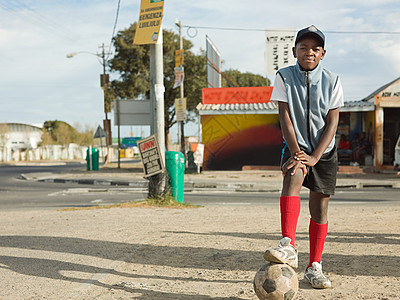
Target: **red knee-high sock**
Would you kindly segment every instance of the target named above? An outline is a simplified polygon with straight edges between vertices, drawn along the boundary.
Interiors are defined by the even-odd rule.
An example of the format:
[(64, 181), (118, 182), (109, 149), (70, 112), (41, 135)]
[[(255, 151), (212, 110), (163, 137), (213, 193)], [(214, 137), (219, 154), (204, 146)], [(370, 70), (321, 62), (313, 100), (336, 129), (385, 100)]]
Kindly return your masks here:
[(328, 222), (325, 224), (319, 224), (310, 219), (309, 230), (310, 252), (310, 259), (309, 264), (309, 268), (313, 262), (320, 262), (326, 237), (327, 236), (328, 226)]
[(281, 196), (280, 199), (281, 223), (282, 236), (291, 238), (291, 244), (295, 247), (295, 238), (298, 219), (300, 212), (300, 196)]

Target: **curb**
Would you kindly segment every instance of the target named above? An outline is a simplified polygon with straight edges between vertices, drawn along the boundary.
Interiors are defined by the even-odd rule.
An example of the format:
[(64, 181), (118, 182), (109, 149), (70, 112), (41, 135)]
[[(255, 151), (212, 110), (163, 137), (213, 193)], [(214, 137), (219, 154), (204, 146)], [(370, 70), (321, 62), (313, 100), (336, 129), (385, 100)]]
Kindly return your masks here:
[[(61, 183), (80, 184), (91, 185), (112, 186), (126, 186), (140, 188), (147, 188), (148, 184), (146, 181), (138, 181), (134, 182), (122, 181), (104, 180), (90, 179), (69, 179), (49, 178), (45, 178), (47, 179), (43, 179), (35, 180), (39, 182), (54, 183)], [(30, 179), (25, 179), (28, 180)]]
[[(201, 182), (185, 181), (184, 186), (184, 191), (187, 192), (206, 191), (233, 192), (250, 192), (248, 193), (257, 192), (280, 192), (281, 182), (275, 186), (266, 187), (266, 184), (248, 183), (239, 183), (231, 182), (227, 183)], [(128, 187), (140, 189), (148, 189), (148, 181), (144, 180), (134, 181), (129, 181), (98, 179), (72, 179), (50, 178), (36, 180), (34, 181), (50, 183), (60, 183), (79, 184), (103, 186), (124, 187)], [(356, 189), (367, 188), (400, 188), (400, 182), (357, 182), (341, 183), (339, 182), (336, 186), (337, 189), (352, 188)], [(34, 180), (29, 178), (22, 174), (21, 174), (20, 178), (26, 180)]]

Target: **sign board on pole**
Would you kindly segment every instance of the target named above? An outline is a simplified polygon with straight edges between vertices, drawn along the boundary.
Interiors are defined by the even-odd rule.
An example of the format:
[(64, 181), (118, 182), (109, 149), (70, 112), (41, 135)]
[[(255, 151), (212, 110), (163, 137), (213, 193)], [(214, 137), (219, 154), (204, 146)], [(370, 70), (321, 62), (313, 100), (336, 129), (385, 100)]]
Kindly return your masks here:
[(181, 50), (176, 50), (175, 53), (175, 67), (183, 66), (184, 62), (184, 49), (179, 49)]
[(214, 44), (207, 35), (206, 37), (206, 42), (207, 72), (207, 83), (208, 83), (207, 87), (210, 88), (220, 88), (221, 86), (221, 55), (220, 53)]
[(284, 29), (280, 30), (266, 30), (266, 48), (265, 53), (266, 71), (266, 75), (275, 75), (278, 70), (284, 67), (296, 64), (296, 60), (292, 53), (292, 47), (294, 46), (294, 42), (296, 33), (295, 29)]
[(157, 139), (155, 135), (151, 135), (150, 137), (137, 141), (137, 143), (145, 174), (145, 177), (149, 177), (163, 172), (164, 166)]
[(185, 121), (186, 119), (186, 98), (180, 99), (182, 98), (179, 98), (175, 99), (175, 110), (176, 120), (179, 121)]
[[(135, 125), (139, 126), (146, 125), (151, 125), (150, 105), (150, 100), (114, 100), (119, 102), (119, 125)], [(117, 125), (118, 113), (117, 108), (114, 111), (114, 124)]]
[(161, 23), (163, 15), (164, 0), (141, 0), (140, 12), (139, 19), (136, 29), (134, 40), (134, 45), (153, 44), (157, 42), (160, 30)]
[(183, 66), (179, 66), (174, 68), (175, 74), (175, 80), (173, 88), (174, 89), (178, 87), (183, 83), (184, 79), (184, 68)]

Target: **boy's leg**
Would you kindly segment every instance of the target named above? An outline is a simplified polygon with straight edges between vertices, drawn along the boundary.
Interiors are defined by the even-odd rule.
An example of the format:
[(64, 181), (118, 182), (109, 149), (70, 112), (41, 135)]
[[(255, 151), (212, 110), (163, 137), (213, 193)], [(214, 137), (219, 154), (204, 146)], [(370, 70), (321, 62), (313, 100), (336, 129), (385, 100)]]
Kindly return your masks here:
[(299, 195), (303, 180), (303, 171), (299, 169), (294, 175), (291, 175), (289, 171), (284, 178), (283, 183), (283, 190), (280, 199), (281, 221), (281, 229), (283, 238), (281, 240), (277, 248), (267, 250), (264, 254), (264, 259), (268, 261), (279, 263), (285, 263), (295, 268), (298, 266), (298, 261), (297, 252), (294, 246), (298, 218), (300, 211), (300, 199)]
[(320, 193), (310, 191), (309, 208), (311, 216), (309, 228), (310, 250), (310, 255), (309, 268), (314, 261), (320, 262), (327, 233), (328, 225), (328, 204), (330, 196)]
[(328, 228), (328, 220), (327, 215), (328, 209), (329, 195), (310, 191), (310, 196), (309, 207), (311, 216), (309, 228), (310, 252), (310, 258), (308, 267), (306, 269), (305, 276), (314, 288), (327, 288), (331, 287), (331, 282), (322, 274), (321, 258)]
[(282, 236), (285, 237), (289, 237), (291, 240), (291, 245), (295, 247), (295, 241), (296, 231), (298, 219), (300, 212), (300, 196), (299, 196), (303, 181), (303, 177), (302, 170), (298, 170), (294, 175), (287, 173), (283, 181), (283, 187), (280, 199), (281, 226)]

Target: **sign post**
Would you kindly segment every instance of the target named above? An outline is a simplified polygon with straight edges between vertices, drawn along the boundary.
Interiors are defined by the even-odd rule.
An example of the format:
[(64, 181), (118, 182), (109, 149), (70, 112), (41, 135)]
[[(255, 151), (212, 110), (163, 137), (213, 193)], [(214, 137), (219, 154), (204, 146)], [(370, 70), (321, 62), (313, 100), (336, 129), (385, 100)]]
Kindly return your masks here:
[(163, 172), (164, 168), (163, 160), (160, 151), (155, 134), (149, 137), (138, 141), (137, 142), (138, 147), (145, 174), (145, 177), (153, 176)]
[[(146, 177), (149, 177), (149, 197), (156, 197), (161, 196), (165, 186), (163, 173), (163, 163), (165, 156), (165, 134), (164, 111), (164, 92), (165, 90), (163, 80), (164, 76), (163, 71), (163, 39), (161, 22), (163, 16), (164, 0), (141, 0), (140, 14), (134, 39), (134, 45), (143, 45), (150, 44), (150, 115), (153, 122), (151, 128), (152, 139), (147, 142), (151, 143), (157, 143), (157, 150), (158, 160), (149, 161), (145, 166)], [(153, 157), (153, 155), (148, 156)]]
[(186, 98), (180, 99), (182, 98), (179, 98), (175, 99), (175, 112), (176, 120), (179, 121), (185, 121), (186, 119)]
[(140, 13), (135, 35), (134, 42), (135, 45), (154, 44), (157, 42), (160, 33), (161, 27), (161, 23), (163, 15), (164, 0), (141, 0)]

